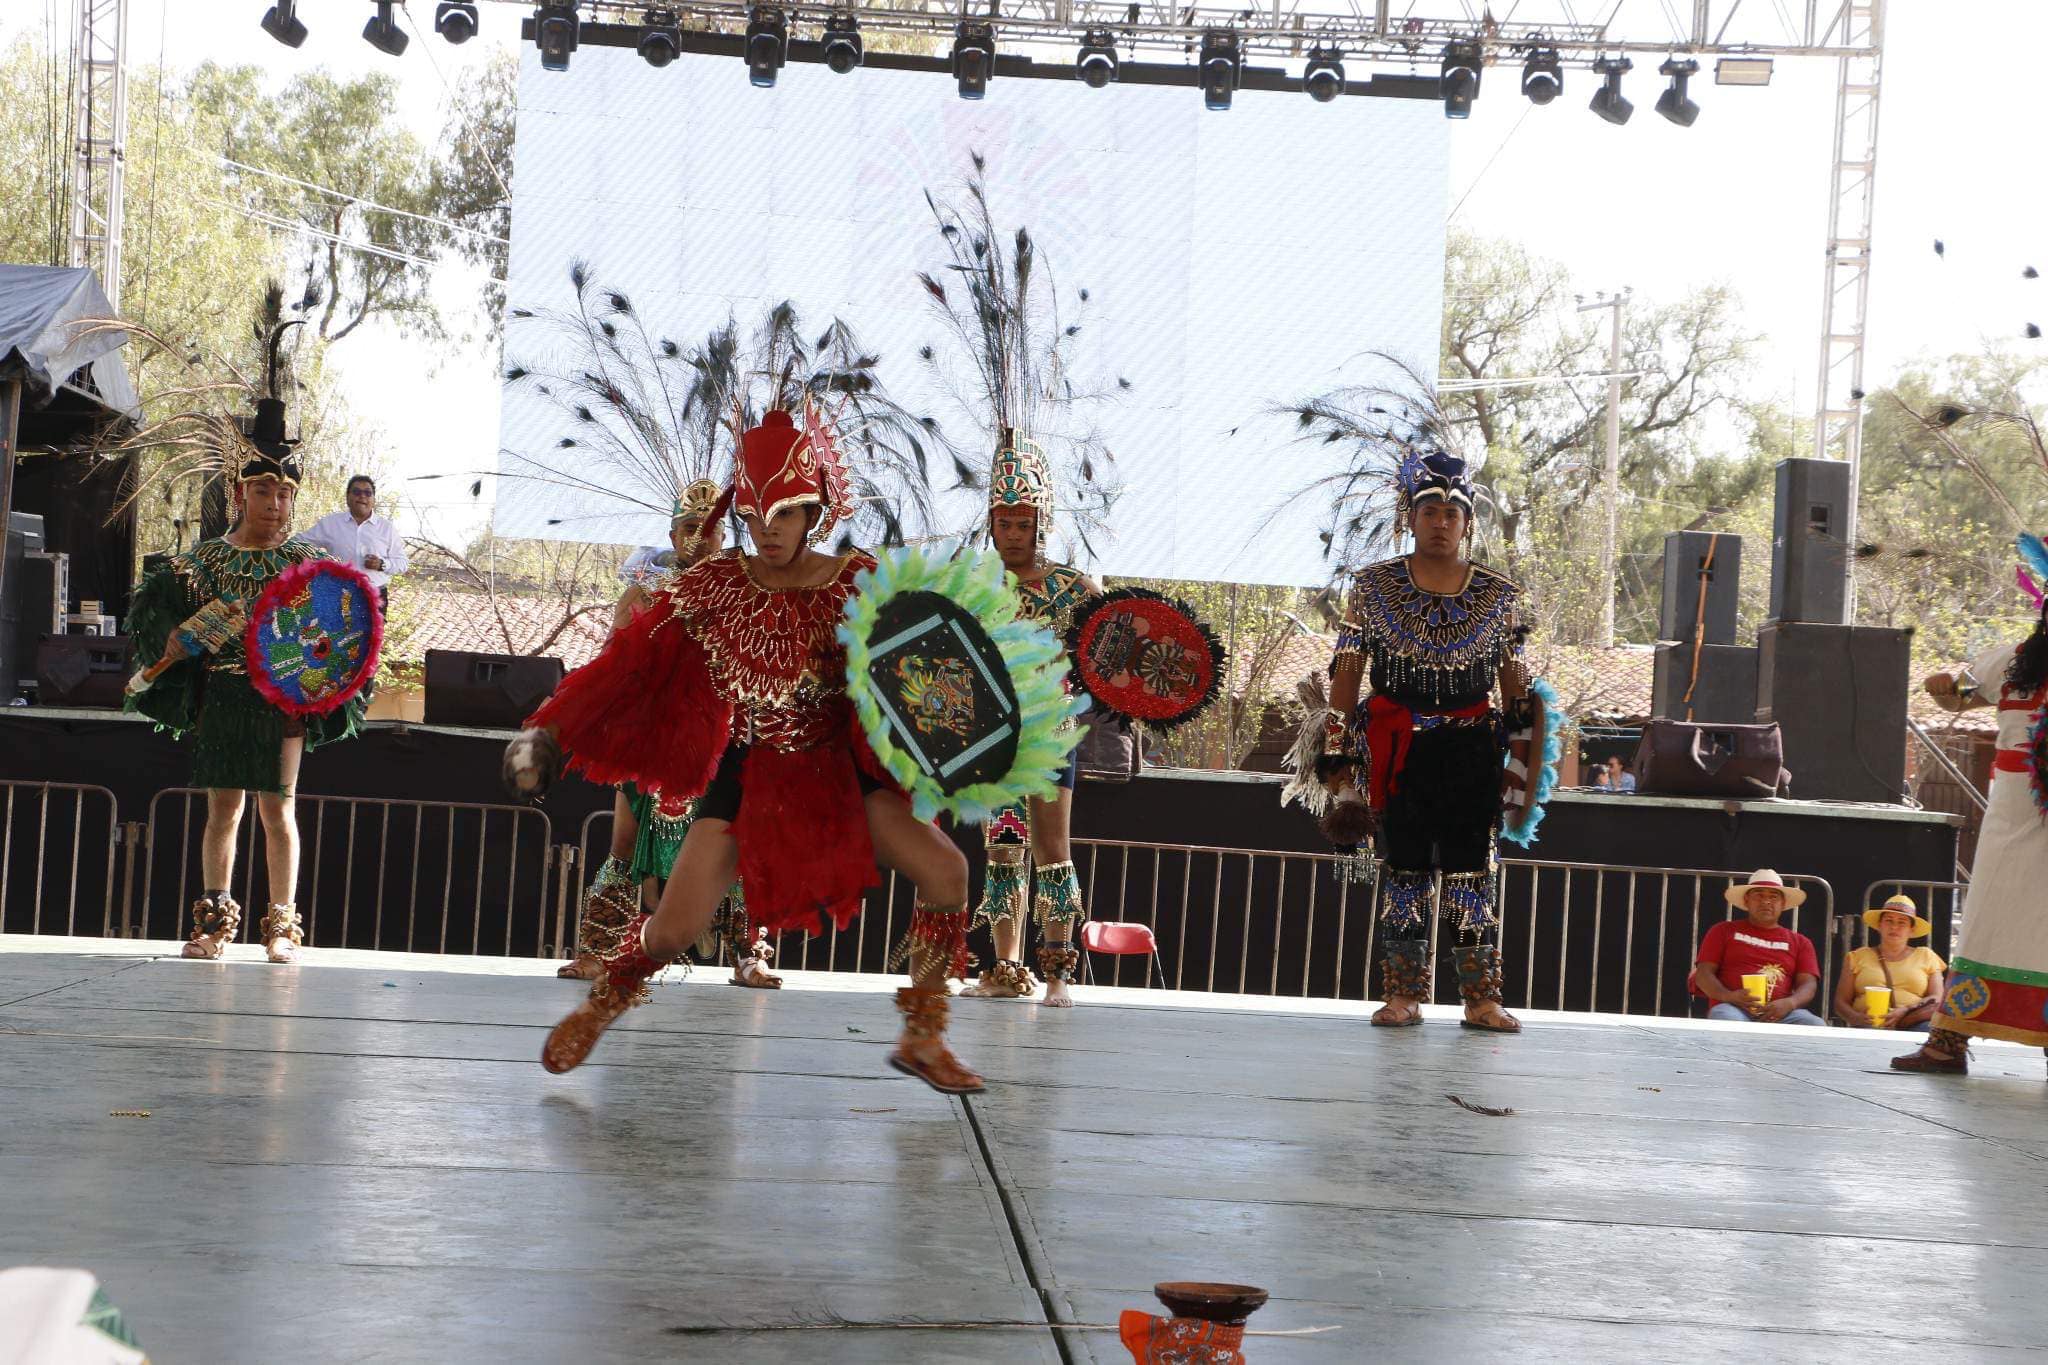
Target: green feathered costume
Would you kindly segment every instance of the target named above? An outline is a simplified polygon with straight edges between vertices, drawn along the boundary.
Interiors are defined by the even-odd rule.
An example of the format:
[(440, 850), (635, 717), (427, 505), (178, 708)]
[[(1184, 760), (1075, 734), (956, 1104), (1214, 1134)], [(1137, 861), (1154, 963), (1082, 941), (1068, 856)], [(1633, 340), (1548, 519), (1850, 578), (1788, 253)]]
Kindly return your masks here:
[[(209, 789), (281, 793), (280, 758), (288, 717), (258, 694), (249, 680), (242, 639), (237, 635), (216, 652), (182, 660), (161, 674), (149, 688), (126, 697), (125, 708), (146, 715), (163, 727), (194, 740), (193, 786)], [(228, 595), (250, 609), (265, 587), (282, 572), (306, 560), (327, 557), (321, 548), (295, 538), (269, 550), (241, 549), (222, 539), (205, 540), (145, 574), (131, 600), (129, 624), (139, 662), (146, 665), (160, 658), (173, 632), (205, 604)], [(306, 750), (356, 734), (367, 706), (367, 689), (336, 711), (303, 718)]]

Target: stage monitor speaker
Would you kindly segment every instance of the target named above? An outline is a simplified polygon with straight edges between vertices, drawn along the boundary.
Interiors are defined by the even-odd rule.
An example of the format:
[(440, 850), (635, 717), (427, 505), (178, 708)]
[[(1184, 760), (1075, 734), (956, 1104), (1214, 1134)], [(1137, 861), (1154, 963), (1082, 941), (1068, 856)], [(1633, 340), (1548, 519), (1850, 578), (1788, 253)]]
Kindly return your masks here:
[[(1659, 639), (1691, 642), (1697, 633), (1707, 644), (1724, 646), (1736, 643), (1742, 538), (1733, 534), (1687, 531), (1667, 533), (1665, 540)], [(1701, 608), (1703, 577), (1705, 590), (1704, 613)]]
[(1897, 803), (1904, 787), (1911, 632), (1903, 629), (1773, 621), (1759, 632), (1758, 721), (1774, 721), (1782, 728), (1786, 764), (1796, 776), (1792, 795), (1798, 798)]
[(129, 636), (51, 635), (41, 639), (36, 652), (37, 704), (44, 706), (121, 708), (126, 685), (132, 673), (131, 658), (134, 643)]
[(1840, 625), (1847, 621), (1849, 546), (1849, 467), (1846, 462), (1808, 459), (1787, 459), (1777, 465), (1769, 619), (1779, 621)]
[[(1697, 676), (1694, 671), (1694, 645), (1666, 641), (1656, 645), (1653, 672), (1653, 717), (1717, 724), (1747, 725), (1754, 722), (1757, 708), (1758, 654), (1754, 647), (1719, 644), (1705, 644), (1698, 648)], [(1690, 688), (1690, 705), (1685, 701)]]
[(566, 673), (561, 660), (551, 657), (517, 656), (428, 649), (425, 659), (424, 724), (480, 728), (518, 728), (528, 714), (553, 693)]
[[(18, 527), (8, 538), (10, 557), (0, 589), (0, 648), (7, 649), (7, 677), (9, 697), (17, 687), (34, 692), (38, 679), (38, 644), (46, 635), (66, 633), (65, 614), (69, 594), (67, 557), (61, 553), (19, 552), (19, 546), (30, 539)], [(41, 543), (39, 530), (33, 543)]]

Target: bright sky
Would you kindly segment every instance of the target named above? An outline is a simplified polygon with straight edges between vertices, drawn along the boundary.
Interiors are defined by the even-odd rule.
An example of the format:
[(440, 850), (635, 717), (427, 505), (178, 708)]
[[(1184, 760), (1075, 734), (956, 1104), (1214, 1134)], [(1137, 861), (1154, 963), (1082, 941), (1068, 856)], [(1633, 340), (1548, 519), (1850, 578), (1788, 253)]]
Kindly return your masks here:
[[(1451, 130), (1451, 199), (1456, 227), (1516, 239), (1536, 253), (1562, 261), (1588, 293), (1626, 286), (1647, 299), (1668, 299), (1719, 281), (1739, 289), (1752, 327), (1769, 340), (1760, 388), (1808, 408), (1814, 400), (1836, 68), (1829, 60), (1782, 60), (1768, 89), (1716, 88), (1705, 71), (1692, 90), (1703, 111), (1690, 130), (1657, 117), (1655, 61), (1639, 61), (1626, 89), (1637, 110), (1628, 126), (1610, 127), (1586, 110), (1592, 77), (1569, 71), (1565, 96), (1541, 109), (1521, 99), (1514, 69), (1489, 69), (1472, 117)], [(2022, 281), (2024, 264), (2048, 271), (2048, 178), (2040, 171), (2038, 91), (2022, 72), (1985, 56), (2048, 49), (2048, 7), (2037, 0), (1949, 0), (1891, 4), (1883, 86), (1869, 326), (1869, 383), (1881, 384), (1913, 357), (1979, 349), (1989, 341), (2018, 346), (2027, 321), (2048, 327), (2048, 280)], [(257, 27), (265, 0), (132, 0), (131, 61), (187, 69), (202, 60), (260, 64), (279, 81), (322, 64), (344, 76), (380, 69), (399, 74), (403, 115), (424, 139), (439, 135), (445, 78), (516, 41), (518, 9), (486, 5), (482, 35), (458, 49), (431, 34), (431, 4), (414, 3), (427, 28), (398, 60), (371, 49), (358, 35), (371, 6), (354, 0), (312, 0), (301, 8), (312, 35), (297, 52), (275, 43)], [(395, 468), (409, 475), (488, 468), (495, 463), (499, 397), (494, 355), (434, 350), (366, 330), (334, 352), (354, 400), (381, 413)], [(446, 481), (410, 485), (428, 491), (410, 522), (458, 539), (480, 524), (474, 512), (442, 501), (467, 490)], [(64, 30), (71, 0), (9, 5), (0, 38), (42, 29), (50, 9)], [(437, 286), (450, 309), (474, 308), (476, 276), (452, 265)], [(1301, 96), (1242, 93), (1227, 118), (1257, 118), (1261, 102)], [(735, 64), (734, 97), (774, 98), (744, 86)], [(934, 98), (952, 98), (944, 78), (934, 77)], [(1332, 157), (1332, 174), (1345, 171), (1341, 147)]]

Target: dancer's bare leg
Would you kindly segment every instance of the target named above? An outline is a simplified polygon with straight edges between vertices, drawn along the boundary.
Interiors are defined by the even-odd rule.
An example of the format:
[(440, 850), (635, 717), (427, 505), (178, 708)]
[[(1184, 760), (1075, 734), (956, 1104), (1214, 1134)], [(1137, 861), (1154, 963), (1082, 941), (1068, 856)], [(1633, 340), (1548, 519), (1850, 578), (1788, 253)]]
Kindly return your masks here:
[[(906, 1021), (891, 1062), (946, 1093), (969, 1093), (982, 1089), (982, 1079), (958, 1060), (946, 1045), (944, 1031), (948, 1013), (947, 981), (954, 968), (955, 946), (964, 944), (969, 870), (964, 856), (935, 826), (915, 818), (905, 800), (890, 792), (874, 792), (864, 799), (877, 860), (913, 880), (920, 908), (914, 917), (910, 958), (912, 986), (897, 996)], [(946, 927), (946, 932), (928, 944), (918, 940), (918, 919)]]
[(245, 793), (240, 790), (209, 789), (207, 793), (208, 811), (202, 843), (202, 872), (205, 891), (229, 890), (232, 877), (236, 841), (245, 806)]
[(302, 925), (295, 904), (300, 854), (300, 838), (296, 820), (295, 791), (304, 750), (303, 735), (285, 737), (280, 754), (280, 792), (257, 794), (257, 812), (265, 834), (269, 900), (261, 931), (268, 958), (274, 962), (293, 962), (302, 939)]
[(202, 837), (202, 897), (194, 905), (191, 933), (181, 952), (185, 958), (218, 959), (239, 930), (240, 910), (229, 893), (233, 870), (236, 842), (245, 805), (245, 793), (240, 790), (211, 789), (207, 790), (207, 818)]
[(737, 871), (737, 848), (727, 820), (701, 818), (691, 826), (654, 914), (629, 924), (626, 939), (585, 1000), (553, 1029), (541, 1052), (544, 1068), (559, 1075), (583, 1062), (611, 1022), (644, 997), (644, 982), (668, 962), (675, 960), (704, 931)]
[[(591, 902), (606, 895), (608, 888), (595, 881), (586, 893), (577, 953), (573, 960), (558, 969), (557, 976), (566, 979), (595, 980), (601, 969), (601, 951), (608, 946), (615, 926), (596, 922), (611, 918), (619, 908), (607, 903), (593, 907)], [(630, 802), (623, 789), (614, 792), (613, 829), (609, 851), (610, 864), (630, 866), (640, 830)], [(639, 899), (644, 899), (647, 888), (642, 886)]]
[[(1074, 792), (1072, 788), (1060, 788), (1052, 801), (1033, 799), (1029, 805), (1033, 862), (1042, 869), (1072, 862), (1070, 833)], [(1060, 954), (1070, 947), (1076, 924), (1072, 919), (1047, 917), (1041, 926), (1044, 949)], [(1042, 1003), (1049, 1007), (1064, 1008), (1074, 1005), (1067, 982), (1042, 971), (1045, 976), (1045, 992)]]

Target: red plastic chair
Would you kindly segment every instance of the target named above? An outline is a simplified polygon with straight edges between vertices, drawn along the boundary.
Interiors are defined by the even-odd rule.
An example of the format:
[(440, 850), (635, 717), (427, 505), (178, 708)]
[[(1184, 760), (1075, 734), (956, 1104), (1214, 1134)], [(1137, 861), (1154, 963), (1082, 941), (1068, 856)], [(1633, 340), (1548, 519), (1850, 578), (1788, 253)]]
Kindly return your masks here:
[(1159, 958), (1155, 937), (1152, 928), (1144, 923), (1123, 921), (1112, 922), (1090, 921), (1083, 926), (1081, 941), (1084, 950), (1084, 969), (1092, 984), (1092, 954), (1099, 953), (1115, 956), (1142, 955), (1148, 958), (1145, 985), (1149, 989), (1152, 966), (1158, 965), (1163, 989), (1165, 985), (1165, 972)]

